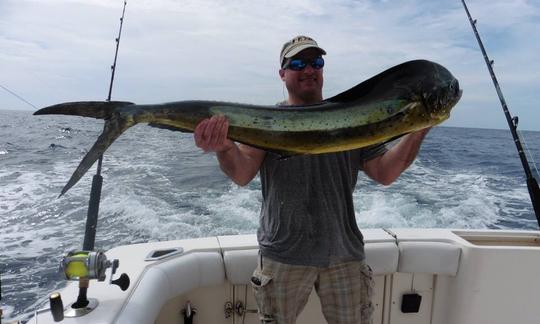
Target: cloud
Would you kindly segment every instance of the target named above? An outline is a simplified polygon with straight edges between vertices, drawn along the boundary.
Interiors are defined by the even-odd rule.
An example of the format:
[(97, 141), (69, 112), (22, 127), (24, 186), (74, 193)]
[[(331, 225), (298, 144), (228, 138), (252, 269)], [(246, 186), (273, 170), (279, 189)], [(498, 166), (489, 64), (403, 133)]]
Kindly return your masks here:
[[(301, 0), (296, 1), (196, 0), (128, 1), (119, 55), (113, 98), (143, 103), (193, 99), (217, 99), (262, 104), (273, 104), (283, 99), (283, 88), (277, 74), (279, 51), (283, 42), (298, 34), (306, 34), (315, 38), (328, 52), (325, 74), (325, 96), (334, 95), (389, 67), (410, 59), (427, 58), (447, 66), (458, 78), (464, 90), (463, 97), (447, 125), (473, 127), (506, 128), (504, 117), (485, 118), (486, 111), (502, 116), (490, 78), (460, 2), (447, 0), (432, 2), (416, 0), (389, 1)], [(82, 1), (53, 0), (39, 1), (4, 0), (0, 5), (0, 83), (10, 88), (38, 106), (73, 100), (100, 100), (106, 98), (115, 44), (123, 2), (106, 0)], [(475, 0), (467, 2), (472, 15), (478, 19), (478, 27), (495, 66), (502, 88), (513, 112), (522, 116), (522, 128), (540, 129), (532, 120), (540, 120), (534, 108), (539, 99), (540, 63), (536, 60), (540, 45), (535, 40), (540, 39), (540, 4), (532, 1)], [(0, 92), (0, 109), (29, 109), (26, 105), (7, 93)]]

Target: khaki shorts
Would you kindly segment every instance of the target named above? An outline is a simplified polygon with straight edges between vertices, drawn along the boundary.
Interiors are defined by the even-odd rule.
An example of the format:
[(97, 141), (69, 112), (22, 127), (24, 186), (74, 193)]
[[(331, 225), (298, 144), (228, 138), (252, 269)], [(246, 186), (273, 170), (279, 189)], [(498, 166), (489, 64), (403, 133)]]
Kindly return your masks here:
[(331, 324), (371, 324), (373, 311), (372, 300), (374, 282), (371, 269), (365, 262), (348, 262), (334, 265), (325, 268), (284, 264), (265, 257), (260, 256), (257, 268), (254, 272), (251, 280), (259, 310), (261, 322), (283, 324), (295, 323), (296, 319), (306, 304), (309, 296), (314, 286), (321, 301), (322, 311), (327, 322)]

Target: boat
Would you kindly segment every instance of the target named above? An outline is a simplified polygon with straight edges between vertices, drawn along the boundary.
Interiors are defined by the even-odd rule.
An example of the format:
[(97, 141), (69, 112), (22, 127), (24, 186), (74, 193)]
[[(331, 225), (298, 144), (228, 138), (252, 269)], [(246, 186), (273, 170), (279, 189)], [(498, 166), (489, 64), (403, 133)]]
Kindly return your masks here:
[[(28, 323), (37, 324), (51, 323), (134, 324), (204, 323), (219, 324), (259, 323), (256, 305), (250, 283), (259, 252), (256, 236), (251, 234), (156, 242), (119, 246), (106, 251), (73, 251), (64, 257), (62, 262), (64, 273), (70, 281), (63, 290), (50, 294), (50, 306), (36, 311)], [(540, 231), (447, 229), (382, 228), (363, 230), (366, 260), (372, 269), (375, 283), (373, 292), (374, 324), (536, 324), (540, 323), (540, 280), (537, 273), (540, 268)], [(298, 324), (311, 324), (326, 323), (316, 293), (312, 291), (308, 303), (297, 320)], [(538, 209), (538, 186), (529, 171), (527, 182), (536, 212)], [(515, 140), (516, 121), (505, 111)]]
[[(540, 231), (499, 230), (408, 229), (364, 229), (366, 260), (373, 270), (375, 283), (373, 300), (375, 324), (463, 324), (480, 323), (501, 324), (505, 323), (536, 324), (540, 322), (540, 309), (537, 304), (540, 299), (540, 280), (537, 273), (540, 268)], [(112, 269), (107, 270), (105, 281), (91, 281), (88, 290), (90, 305), (79, 312), (74, 311), (73, 305), (79, 293), (78, 281), (72, 281), (59, 293), (65, 305), (62, 323), (114, 323), (119, 324), (211, 323), (216, 324), (259, 323), (256, 307), (250, 283), (251, 275), (257, 264), (258, 249), (256, 235), (234, 235), (128, 245), (116, 247), (104, 253), (108, 260), (119, 259), (118, 271), (126, 274), (130, 279), (129, 287), (124, 291), (109, 282), (114, 278)], [(314, 290), (305, 308), (296, 323), (325, 323), (317, 296)], [(55, 323), (50, 306), (37, 311), (28, 323)]]

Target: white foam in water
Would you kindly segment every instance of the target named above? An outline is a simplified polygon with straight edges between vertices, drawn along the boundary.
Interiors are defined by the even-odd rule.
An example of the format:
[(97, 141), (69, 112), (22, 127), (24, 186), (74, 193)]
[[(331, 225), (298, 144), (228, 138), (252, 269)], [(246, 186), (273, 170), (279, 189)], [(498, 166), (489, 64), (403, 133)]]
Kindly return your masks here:
[[(172, 208), (169, 204), (162, 199), (148, 195), (141, 199), (141, 196), (134, 193), (132, 189), (123, 188), (115, 188), (111, 194), (103, 199), (101, 205), (101, 210), (102, 220), (106, 220), (110, 227), (106, 229), (100, 230), (100, 234), (112, 239), (117, 235), (116, 231), (121, 227), (126, 232), (138, 233), (139, 235), (147, 237), (150, 241), (156, 241), (168, 239), (167, 231), (176, 225), (172, 223), (163, 223), (161, 217), (170, 213)], [(131, 241), (124, 241), (123, 244), (131, 243)]]
[[(161, 197), (153, 195), (150, 190), (141, 200), (141, 194), (135, 194), (132, 189), (118, 189), (102, 202), (102, 215), (106, 215), (115, 225), (110, 228), (118, 228), (118, 224), (124, 224), (128, 231), (138, 233), (149, 240), (154, 241), (200, 237), (229, 234), (248, 233), (255, 232), (258, 222), (258, 211), (260, 207), (260, 191), (241, 187), (231, 184), (227, 191), (220, 191), (202, 188), (203, 192), (184, 192), (180, 190), (173, 196), (173, 201), (169, 202)], [(100, 234), (111, 238), (115, 235), (114, 231), (103, 229)]]
[[(208, 210), (223, 219), (223, 227), (229, 228), (224, 234), (235, 234), (254, 233), (258, 227), (259, 221), (259, 214), (262, 198), (260, 190), (256, 189), (250, 189), (250, 187), (241, 187), (231, 184), (228, 190), (219, 195), (216, 199), (206, 201)], [(253, 181), (258, 182), (258, 178)]]
[[(28, 170), (20, 170), (10, 173), (0, 173), (0, 178), (9, 176), (16, 177), (16, 181), (9, 181), (0, 188), (0, 209), (4, 215), (2, 217), (3, 225), (0, 229), (0, 241), (4, 247), (2, 254), (10, 256), (21, 255), (27, 257), (38, 256), (42, 254), (44, 248), (59, 246), (64, 240), (62, 231), (70, 228), (72, 224), (68, 222), (59, 227), (59, 202), (51, 192), (51, 186), (55, 182), (50, 173), (45, 173)], [(21, 244), (25, 248), (17, 249), (13, 248)]]
[[(510, 195), (517, 195), (518, 199), (524, 199), (523, 194), (519, 189), (501, 192), (488, 185), (488, 178), (484, 175), (472, 173), (460, 173), (450, 174), (446, 172), (439, 172), (423, 166), (420, 162), (416, 162), (406, 173), (391, 186), (385, 187), (376, 184), (364, 178), (359, 179), (359, 186), (354, 196), (357, 218), (360, 227), (370, 228), (391, 227), (442, 228), (487, 228), (499, 222), (501, 193), (507, 201)], [(421, 173), (423, 177), (409, 176), (416, 173)]]
[(2, 305), (3, 311), (4, 313), (2, 317), (4, 320), (4, 317), (7, 321), (11, 321), (12, 320), (11, 316), (14, 311), (14, 307), (13, 307), (9, 305)]
[(36, 192), (40, 190), (43, 186), (43, 181), (46, 176), (37, 172), (26, 171), (21, 169), (9, 172), (4, 172), (0, 171), (0, 178), (14, 178), (15, 181), (5, 181), (0, 188), (0, 209), (7, 213), (11, 213), (13, 211), (19, 206), (23, 204), (27, 204), (31, 202), (30, 200)]
[(354, 199), (356, 212), (356, 217), (360, 228), (371, 228), (406, 227), (410, 227), (407, 217), (412, 214), (418, 211), (417, 203), (414, 199), (402, 194), (392, 193), (388, 193), (381, 191), (357, 190), (354, 195)]

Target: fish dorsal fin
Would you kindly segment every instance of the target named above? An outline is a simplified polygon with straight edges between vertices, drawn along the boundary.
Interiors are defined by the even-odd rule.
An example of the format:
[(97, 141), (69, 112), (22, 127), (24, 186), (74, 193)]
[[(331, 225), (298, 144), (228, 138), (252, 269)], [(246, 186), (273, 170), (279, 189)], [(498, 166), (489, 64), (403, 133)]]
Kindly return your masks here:
[(409, 79), (413, 79), (422, 75), (422, 71), (432, 67), (433, 63), (426, 60), (412, 60), (392, 67), (349, 89), (326, 100), (327, 102), (338, 103), (345, 103), (357, 101), (361, 99), (370, 99), (368, 98), (381, 99), (380, 95), (395, 97), (394, 91), (401, 92), (405, 83), (410, 88)]

